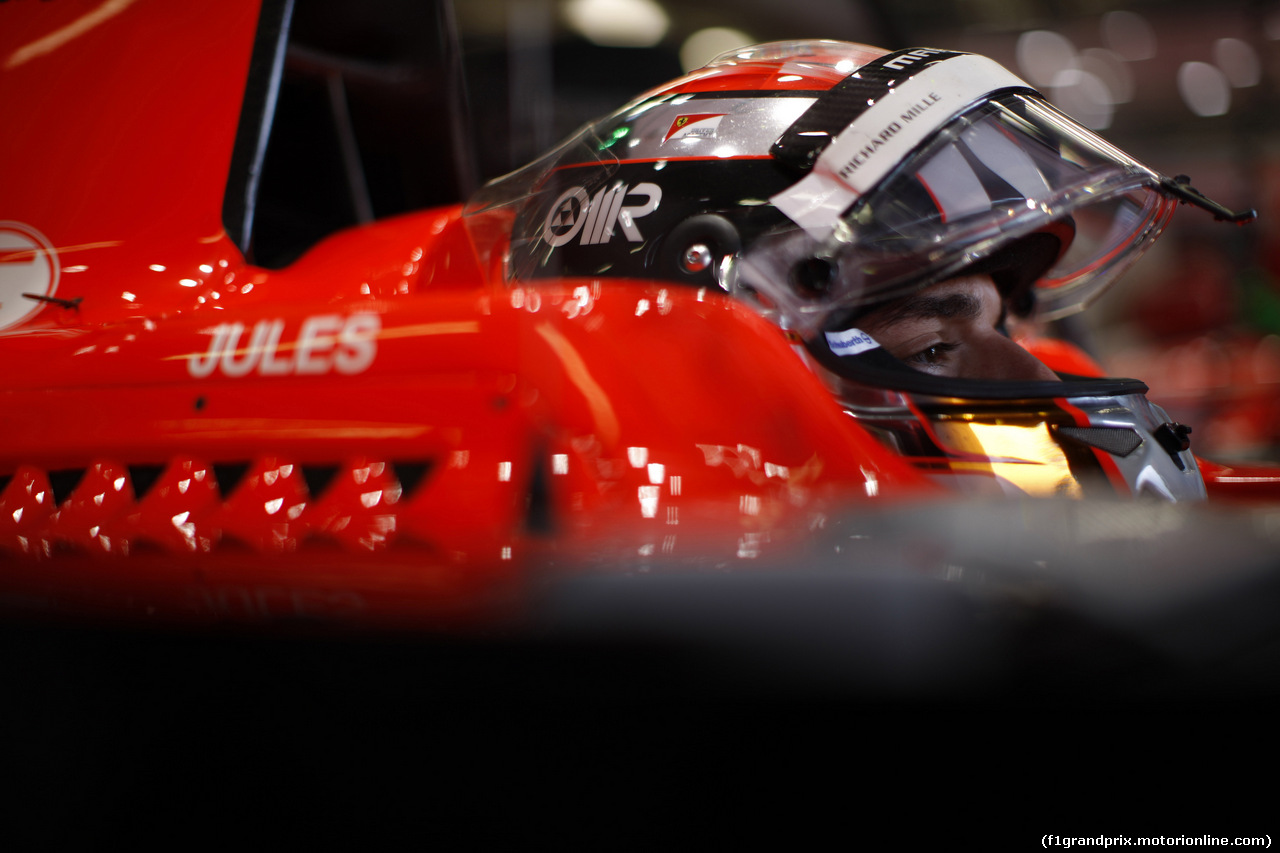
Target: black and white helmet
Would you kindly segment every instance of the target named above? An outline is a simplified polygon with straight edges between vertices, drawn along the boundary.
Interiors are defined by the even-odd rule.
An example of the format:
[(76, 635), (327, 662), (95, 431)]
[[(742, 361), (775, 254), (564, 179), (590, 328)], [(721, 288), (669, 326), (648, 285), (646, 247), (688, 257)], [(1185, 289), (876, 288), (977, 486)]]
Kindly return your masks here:
[[(1014, 309), (1054, 319), (1081, 309), (1131, 265), (1160, 234), (1180, 199), (1241, 220), (1199, 195), (1182, 180), (1163, 177), (1063, 114), (1023, 81), (994, 61), (974, 54), (928, 48), (894, 51), (838, 41), (772, 43), (733, 51), (593, 122), (532, 165), (488, 185), (468, 206), (474, 221), (505, 214), (511, 234), (501, 265), (507, 278), (525, 283), (551, 277), (633, 278), (712, 288), (749, 300), (783, 329), (798, 338), (847, 410), (898, 451), (950, 476), (979, 467), (1011, 491), (1083, 493), (1086, 468), (1116, 489), (1176, 499), (1205, 495), (1185, 433), (1147, 400), (1142, 382), (1114, 379), (1021, 382), (937, 377), (904, 367), (857, 328), (858, 318), (875, 307), (968, 271), (989, 273)], [(1045, 435), (1008, 453), (993, 447), (1010, 436), (996, 424)], [(1012, 474), (1026, 456), (1038, 454), (1035, 467), (1047, 472), (1042, 487)], [(991, 441), (976, 436), (975, 411), (992, 422)]]

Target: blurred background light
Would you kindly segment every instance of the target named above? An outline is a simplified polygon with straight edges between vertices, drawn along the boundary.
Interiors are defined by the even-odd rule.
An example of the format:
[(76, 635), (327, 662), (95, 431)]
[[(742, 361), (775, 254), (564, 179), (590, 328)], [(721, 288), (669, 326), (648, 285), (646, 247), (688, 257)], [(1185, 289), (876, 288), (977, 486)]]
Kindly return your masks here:
[(1106, 86), (1112, 104), (1128, 103), (1132, 100), (1134, 91), (1134, 79), (1132, 71), (1123, 59), (1113, 51), (1105, 48), (1089, 48), (1081, 52), (1077, 60), (1079, 69), (1094, 76)]
[(666, 34), (671, 22), (663, 7), (652, 0), (569, 0), (561, 7), (566, 21), (571, 28), (595, 44), (616, 47), (650, 47), (659, 43)]
[(687, 37), (681, 45), (679, 53), (681, 65), (686, 72), (701, 67), (720, 54), (733, 49), (754, 43), (756, 40), (746, 33), (738, 29), (727, 27), (711, 27), (698, 30)]
[(1096, 130), (1106, 129), (1110, 126), (1114, 112), (1112, 95), (1106, 83), (1092, 73), (1078, 69), (1066, 69), (1057, 74), (1049, 91), (1051, 99), (1057, 107), (1075, 118), (1087, 127)]
[(1017, 63), (1023, 74), (1034, 86), (1046, 88), (1050, 87), (1060, 72), (1076, 68), (1076, 49), (1070, 40), (1060, 33), (1047, 30), (1030, 30), (1019, 36), (1015, 50)]
[(1126, 61), (1139, 61), (1153, 58), (1157, 52), (1157, 39), (1154, 30), (1144, 17), (1134, 12), (1126, 10), (1116, 10), (1103, 15), (1100, 21), (1100, 27), (1103, 43)]
[(1233, 87), (1238, 88), (1257, 86), (1261, 79), (1261, 65), (1257, 53), (1250, 44), (1241, 39), (1228, 37), (1219, 39), (1214, 43), (1213, 50), (1214, 63), (1224, 74)]
[(1230, 84), (1225, 74), (1219, 69), (1211, 64), (1199, 61), (1187, 61), (1180, 66), (1177, 76), (1178, 90), (1187, 106), (1197, 115), (1204, 117), (1223, 115), (1229, 110), (1231, 101)]

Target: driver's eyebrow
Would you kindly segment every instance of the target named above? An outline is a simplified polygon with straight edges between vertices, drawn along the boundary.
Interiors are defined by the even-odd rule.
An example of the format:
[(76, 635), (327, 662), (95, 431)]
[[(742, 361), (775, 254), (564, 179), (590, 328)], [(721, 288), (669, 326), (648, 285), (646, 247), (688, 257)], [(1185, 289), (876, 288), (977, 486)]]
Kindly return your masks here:
[(933, 295), (922, 293), (900, 300), (874, 312), (876, 324), (892, 324), (911, 319), (974, 319), (981, 315), (982, 305), (976, 297), (969, 293), (954, 293), (943, 295)]

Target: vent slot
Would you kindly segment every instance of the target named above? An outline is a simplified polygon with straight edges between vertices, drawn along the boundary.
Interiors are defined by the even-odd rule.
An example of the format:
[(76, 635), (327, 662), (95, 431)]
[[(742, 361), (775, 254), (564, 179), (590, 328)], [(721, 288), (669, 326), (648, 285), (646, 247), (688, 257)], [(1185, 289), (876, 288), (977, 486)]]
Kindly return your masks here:
[(83, 479), (86, 469), (67, 469), (48, 472), (48, 477), (54, 500), (54, 506), (60, 506), (68, 498)]
[(309, 493), (312, 498), (317, 498), (329, 487), (339, 470), (339, 465), (303, 465), (301, 471)]
[(249, 471), (250, 463), (246, 461), (233, 463), (214, 463), (212, 467), (219, 489), (220, 493), (224, 499), (228, 497)]
[(431, 467), (429, 462), (396, 461), (391, 464), (396, 476), (400, 483), (403, 497), (407, 498), (411, 496), (420, 485)]
[(154, 485), (164, 471), (164, 466), (158, 465), (131, 465), (126, 467), (134, 490), (135, 499), (141, 500), (144, 496)]

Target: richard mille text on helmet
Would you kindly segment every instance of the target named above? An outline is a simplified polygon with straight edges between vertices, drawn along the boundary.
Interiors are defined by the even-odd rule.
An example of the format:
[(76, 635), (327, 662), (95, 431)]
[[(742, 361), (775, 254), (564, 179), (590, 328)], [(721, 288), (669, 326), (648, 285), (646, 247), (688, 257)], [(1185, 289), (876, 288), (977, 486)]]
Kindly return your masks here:
[[(720, 290), (749, 301), (797, 342), (797, 352), (823, 377), (846, 411), (896, 452), (961, 489), (994, 483), (1011, 493), (1083, 495), (1097, 493), (1148, 494), (1170, 500), (1201, 499), (1205, 489), (1184, 428), (1147, 400), (1139, 381), (1055, 374), (1007, 337), (1005, 321), (1020, 316), (1061, 317), (1081, 309), (1134, 262), (1159, 235), (1179, 200), (1205, 207), (1222, 219), (1245, 220), (1199, 195), (1182, 179), (1162, 177), (1060, 112), (1022, 80), (989, 58), (955, 51), (920, 48), (892, 52), (847, 42), (807, 41), (766, 44), (731, 52), (593, 122), (535, 163), (490, 184), (468, 206), (468, 218), (477, 226), (496, 215), (509, 221), (512, 235), (502, 260), (510, 281), (576, 276), (654, 279)], [(962, 476), (976, 466), (996, 473), (995, 479)]]

